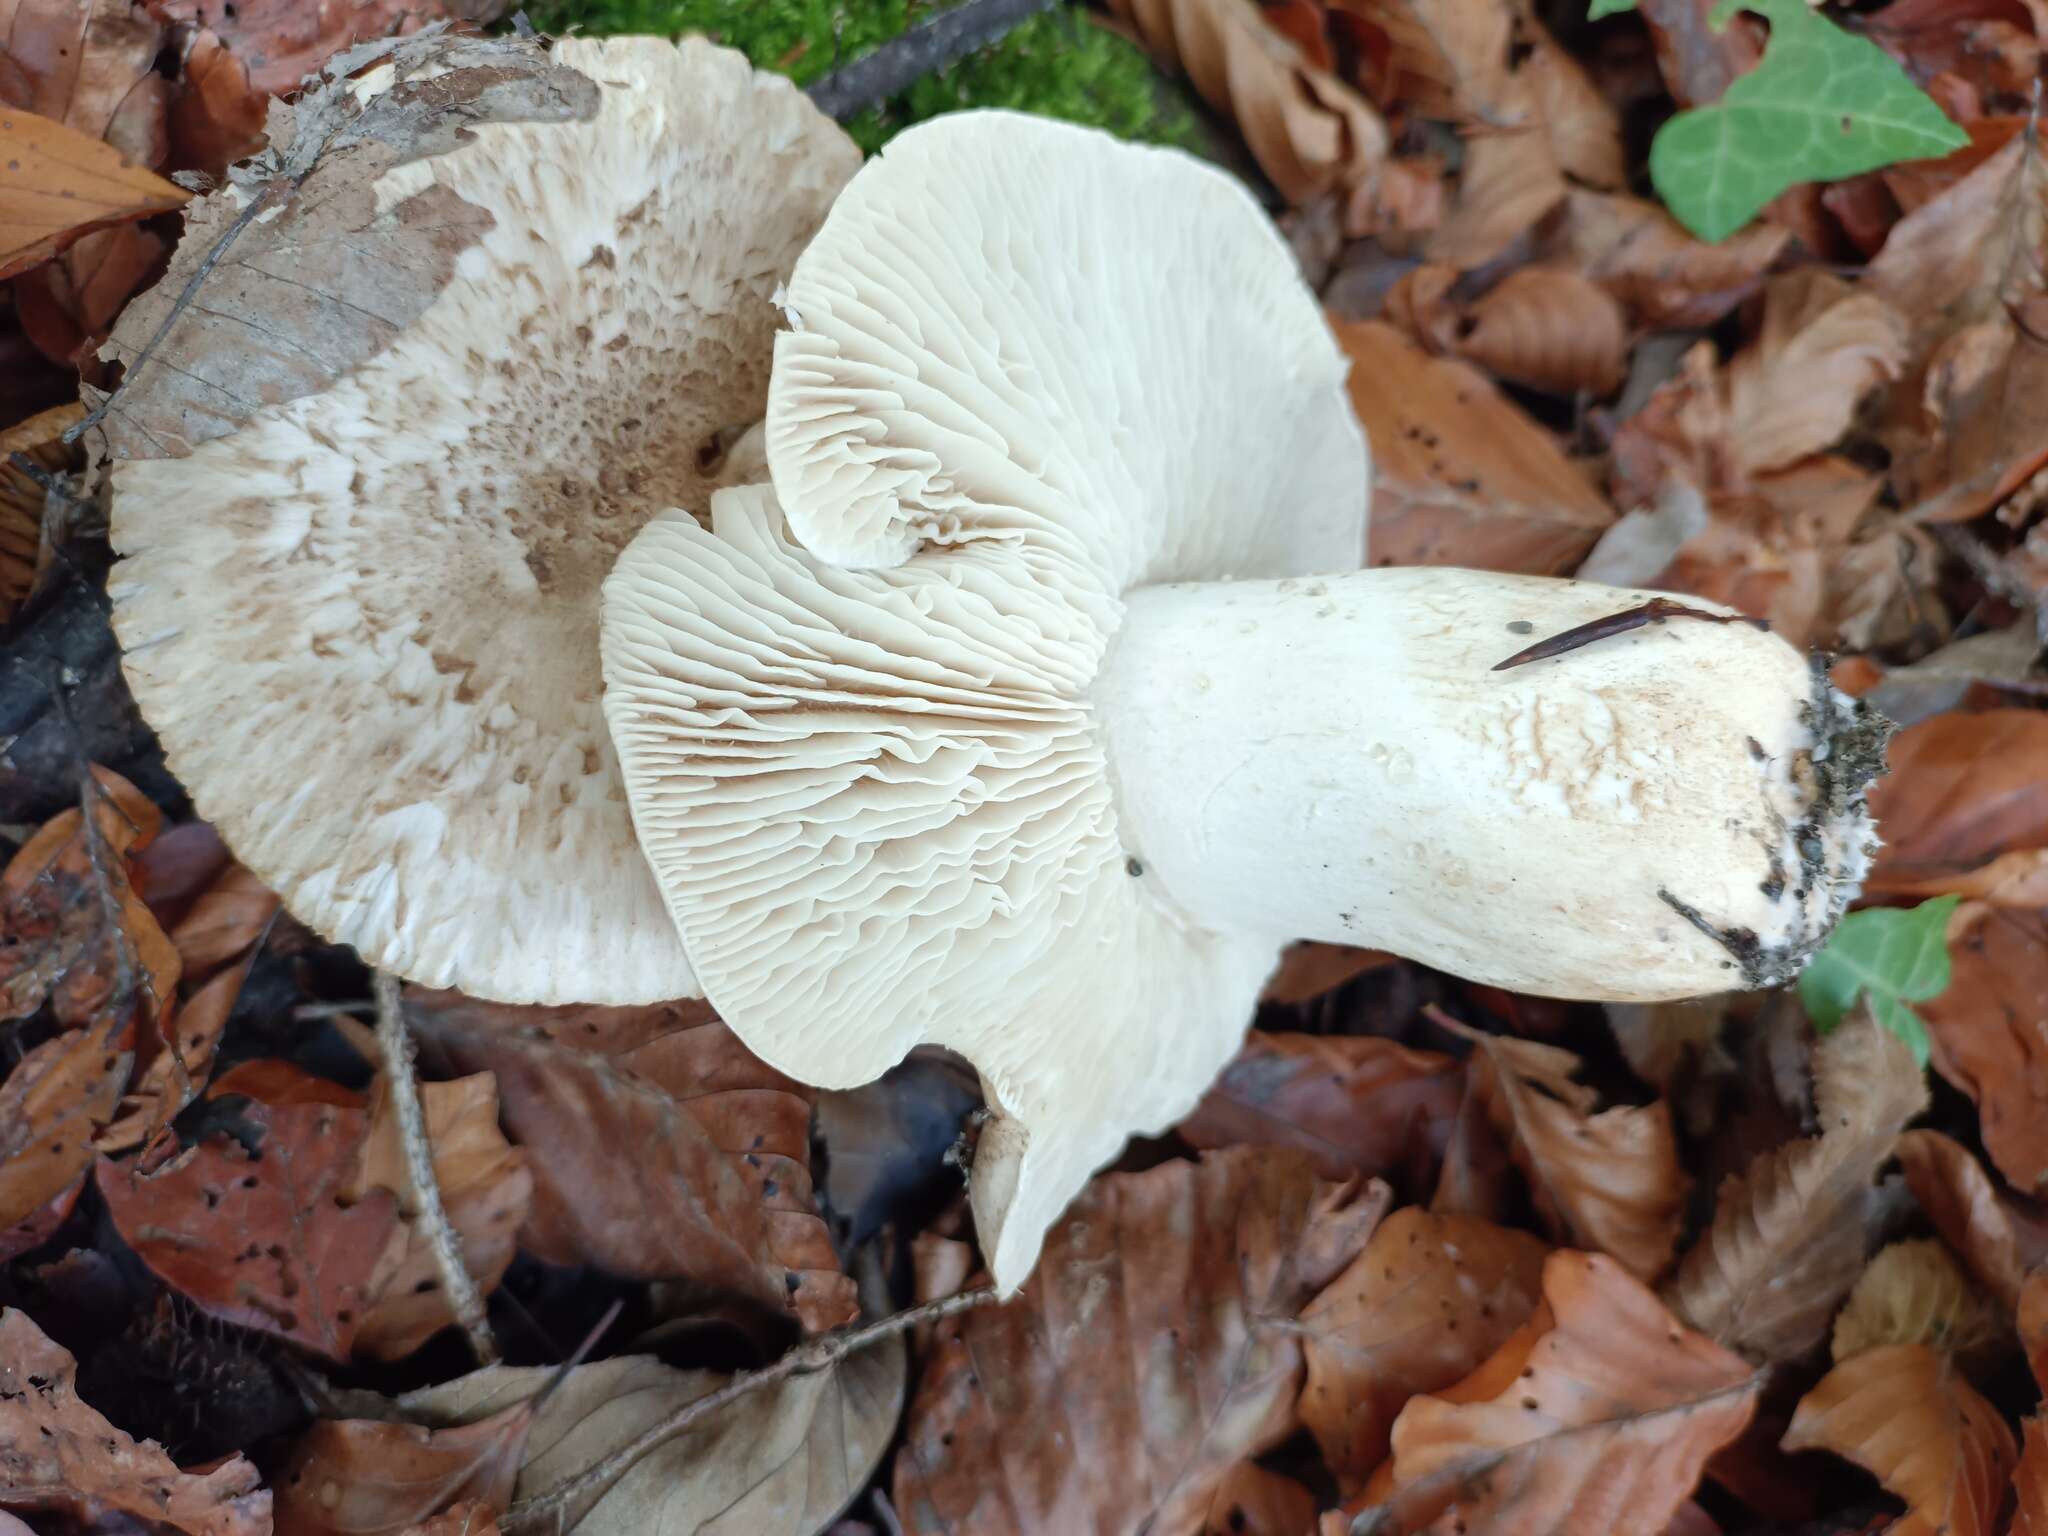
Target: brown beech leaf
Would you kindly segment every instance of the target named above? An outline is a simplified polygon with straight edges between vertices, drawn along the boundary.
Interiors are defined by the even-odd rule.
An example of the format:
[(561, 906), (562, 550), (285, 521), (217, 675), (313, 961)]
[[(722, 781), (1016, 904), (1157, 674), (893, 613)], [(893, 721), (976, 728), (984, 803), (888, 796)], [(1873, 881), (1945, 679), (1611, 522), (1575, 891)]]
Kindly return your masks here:
[(1345, 1491), (1358, 1489), (1387, 1456), (1391, 1426), (1403, 1406), (1417, 1393), (1440, 1392), (1467, 1376), (1527, 1320), (1537, 1300), (1547, 1245), (1528, 1234), (1461, 1215), (1437, 1215), (1411, 1205), (1392, 1214), (1381, 1224), (1360, 1256), (1302, 1312), (1306, 1374), (1299, 1411)]
[(520, 1244), (550, 1263), (588, 1263), (631, 1278), (687, 1280), (740, 1296), (817, 1331), (848, 1322), (858, 1311), (853, 1282), (842, 1270), (814, 1202), (808, 1155), (812, 1093), (754, 1058), (705, 1003), (689, 1002), (638, 1008), (518, 1008), (412, 988), (406, 1006), (417, 1028), (461, 1073), (494, 1072), (509, 1137), (540, 1154), (532, 1160), (533, 1201)]
[(1760, 1154), (1744, 1173), (1725, 1182), (1716, 1199), (1712, 1224), (1687, 1253), (1665, 1294), (1675, 1314), (1716, 1341), (1760, 1362), (1800, 1357), (1823, 1338), (1836, 1308), (1863, 1268), (1873, 1181), (1891, 1155), (1900, 1130), (1926, 1106), (1926, 1083), (1910, 1048), (1863, 1012), (1844, 1023), (1818, 1044), (1813, 1057), (1818, 1134)]
[[(1557, 242), (1548, 253), (1618, 298), (1638, 325), (1651, 329), (1704, 329), (1722, 318), (1760, 287), (1764, 276), (1789, 242), (1789, 233), (1762, 221), (1717, 245), (1694, 238), (1658, 204), (1624, 195), (1574, 189), (1569, 195)], [(1689, 8), (1695, 0), (1675, 0)]]
[(405, 1243), (394, 1199), (387, 1191), (373, 1191), (351, 1206), (342, 1200), (368, 1131), (367, 1113), (330, 1104), (267, 1105), (252, 1100), (241, 1113), (255, 1149), (224, 1133), (210, 1136), (152, 1173), (140, 1172), (135, 1162), (99, 1161), (98, 1184), (116, 1229), (156, 1275), (212, 1316), (291, 1340), (334, 1360), (344, 1360)]
[(1947, 928), (1952, 978), (1946, 991), (1919, 1007), (1928, 1029), (1935, 1069), (1976, 1102), (1984, 1145), (1993, 1162), (2018, 1191), (2036, 1197), (2048, 1186), (2048, 1036), (2043, 1027), (2048, 1015), (2048, 912), (1969, 902), (1956, 909)]
[(1455, 1026), (1475, 1041), (1469, 1071), (1474, 1092), (1527, 1180), (1540, 1217), (1556, 1238), (1610, 1254), (1641, 1279), (1654, 1280), (1669, 1264), (1677, 1243), (1689, 1181), (1680, 1164), (1668, 1106), (1661, 1100), (1645, 1107), (1620, 1106), (1596, 1112), (1597, 1092), (1572, 1080), (1582, 1063), (1573, 1053), (1536, 1041), (1480, 1033)]
[[(1388, 159), (1388, 130), (1370, 104), (1339, 77), (1305, 57), (1298, 46), (1264, 21), (1252, 0), (1109, 0), (1110, 12), (1133, 29), (1141, 43), (1159, 59), (1179, 69), (1210, 106), (1235, 122), (1256, 162), (1283, 197), (1298, 206), (1331, 191), (1370, 201), (1372, 184)], [(1352, 234), (1368, 233), (1352, 219)]]
[(1016, 1536), (1087, 1531), (1103, 1536), (1198, 1532), (1221, 1481), (1236, 1463), (1276, 1444), (1293, 1430), (1302, 1369), (1299, 1308), (1357, 1254), (1387, 1202), (1384, 1185), (1324, 1184), (1301, 1154), (1247, 1147), (1094, 1180), (1048, 1236), (1043, 1258), (1015, 1301), (945, 1319), (934, 1331), (894, 1474), (895, 1504), (909, 1536)]
[(206, 976), (227, 962), (245, 953), (259, 940), (280, 906), (279, 897), (256, 876), (240, 864), (229, 864), (198, 898), (169, 934), (188, 977)]
[[(436, 1180), (450, 1224), (460, 1241), (463, 1264), (485, 1296), (494, 1290), (513, 1259), (516, 1237), (531, 1205), (534, 1181), (525, 1152), (509, 1145), (499, 1130), (497, 1087), (490, 1073), (421, 1085), (420, 1094)], [(404, 1358), (457, 1318), (439, 1282), (430, 1244), (412, 1223), (406, 1223), (403, 1257), (359, 1326), (354, 1351), (383, 1361)], [(359, 1168), (343, 1193), (352, 1204), (381, 1188), (403, 1201), (409, 1189), (404, 1152), (391, 1102), (388, 1079), (380, 1078)]]
[(1906, 361), (1908, 327), (1904, 316), (1876, 294), (1856, 290), (1846, 281), (1814, 268), (1773, 279), (1766, 289), (1762, 331), (1730, 363), (1726, 377), (1728, 435), (1734, 475), (1743, 479), (1789, 466), (1833, 446), (1845, 434), (1862, 400), (1878, 387), (1899, 377)]
[(15, 276), (47, 260), (91, 230), (143, 218), (183, 206), (191, 194), (136, 163), (111, 144), (34, 113), (0, 106), (0, 221), (0, 280)]
[(1244, 1144), (1295, 1147), (1313, 1156), (1321, 1176), (1334, 1179), (1357, 1174), (1380, 1177), (1426, 1189), (1432, 1184), (1462, 1097), (1463, 1073), (1456, 1059), (1434, 1052), (1413, 1050), (1382, 1038), (1254, 1032), (1176, 1134), (1201, 1150)]
[(1691, 1496), (1710, 1456), (1740, 1435), (1754, 1411), (1761, 1378), (1740, 1358), (1679, 1325), (1648, 1290), (1607, 1257), (1560, 1250), (1544, 1262), (1541, 1303), (1532, 1319), (1464, 1382), (1444, 1394), (1413, 1398), (1394, 1424), (1390, 1486), (1372, 1530), (1382, 1536), (1461, 1528), (1494, 1536), (1545, 1536), (1554, 1532), (1598, 1531), (1616, 1536), (1661, 1536)]
[(1569, 192), (1550, 140), (1535, 126), (1505, 130), (1478, 130), (1466, 135), (1457, 193), (1446, 216), (1432, 233), (1425, 248), (1429, 259), (1467, 272), (1498, 261), (1557, 208)]
[(2018, 1457), (2015, 1439), (2002, 1414), (1978, 1394), (1945, 1355), (1924, 1345), (1892, 1345), (1864, 1351), (1837, 1365), (1801, 1399), (1783, 1443), (1787, 1450), (1827, 1449), (1865, 1468), (1908, 1505), (1906, 1517), (1888, 1526), (1889, 1536), (1991, 1536)]
[(93, 1161), (95, 1136), (114, 1115), (133, 1059), (116, 1032), (83, 1027), (34, 1046), (21, 1057), (0, 1087), (0, 1226), (12, 1230), (73, 1185)]
[(2048, 1421), (2038, 1414), (2025, 1419), (2022, 1426), (2022, 1447), (2014, 1478), (2018, 1506), (2008, 1536), (2048, 1536)]
[(1218, 1486), (1200, 1529), (1201, 1536), (1306, 1536), (1316, 1521), (1316, 1499), (1309, 1489), (1295, 1479), (1267, 1469), (1252, 1461), (1244, 1461), (1229, 1469)]
[(57, 1514), (103, 1529), (120, 1527), (186, 1533), (190, 1536), (267, 1536), (271, 1529), (271, 1494), (261, 1489), (255, 1466), (238, 1454), (201, 1473), (182, 1473), (157, 1442), (133, 1440), (77, 1396), (75, 1358), (45, 1336), (25, 1312), (0, 1309), (0, 1510)]
[(160, 163), (163, 147), (166, 83), (153, 70), (162, 42), (162, 26), (127, 0), (72, 0), (68, 3), (16, 2), (0, 7), (0, 51), (10, 67), (0, 73), (0, 107), (14, 107), (56, 120), (89, 137), (104, 140), (128, 158), (151, 168)]
[(298, 1438), (276, 1480), (276, 1536), (392, 1536), (459, 1503), (474, 1502), (501, 1514), (510, 1504), (535, 1416), (531, 1401), (517, 1403), (477, 1420), (437, 1429), (399, 1420), (318, 1420)]
[(1576, 273), (1554, 268), (1524, 267), (1509, 275), (1465, 309), (1456, 348), (1462, 356), (1501, 377), (1539, 389), (1567, 395), (1582, 391), (1604, 396), (1618, 388), (1624, 378), (1631, 341), (1622, 307), (1609, 293)]
[(1959, 1143), (1933, 1130), (1912, 1130), (1899, 1137), (1895, 1151), (1910, 1190), (1935, 1229), (1987, 1291), (2009, 1310), (2017, 1308), (2029, 1272), (2048, 1262), (2048, 1215), (1998, 1189), (1977, 1159)]
[(174, 947), (129, 883), (128, 859), (148, 847), (161, 825), (161, 814), (130, 782), (97, 767), (93, 815), (100, 857), (79, 810), (67, 810), (49, 821), (21, 846), (0, 876), (0, 1018), (26, 1017), (48, 1000), (58, 1023), (69, 1026), (95, 1021), (114, 1002), (125, 970), (142, 1012), (153, 1018), (173, 998), (181, 967)]
[(1837, 1364), (1865, 1350), (1896, 1344), (1924, 1344), (1969, 1365), (1985, 1363), (2011, 1341), (2011, 1325), (1939, 1240), (1918, 1239), (1890, 1244), (1878, 1252), (1855, 1285), (1836, 1318), (1831, 1339), (1831, 1356)]
[(53, 1236), (73, 1210), (84, 1183), (82, 1176), (22, 1219), (0, 1230), (0, 1264), (41, 1246)]
[[(799, 1374), (737, 1398), (657, 1445), (622, 1472), (556, 1507), (554, 1518), (524, 1528), (574, 1531), (580, 1536), (816, 1536), (867, 1482), (893, 1439), (905, 1393), (905, 1352), (900, 1339), (890, 1339), (809, 1374)], [(677, 1370), (649, 1356), (617, 1358), (573, 1368), (535, 1407), (513, 1496), (519, 1504), (547, 1497), (552, 1489), (602, 1462), (691, 1402), (728, 1385), (731, 1379), (713, 1372)], [(551, 1369), (492, 1367), (398, 1399), (398, 1409), (445, 1436), (451, 1427), (517, 1412), (555, 1378)]]
[(1884, 827), (1884, 845), (1866, 886), (1876, 893), (1930, 896), (1955, 891), (1976, 895), (1967, 882), (2006, 854), (2048, 848), (2048, 713), (2019, 709), (1999, 709), (1975, 713), (1953, 712), (1935, 715), (1900, 732), (1889, 745), (1887, 774), (1872, 785), (1871, 808)]
[(188, 30), (181, 57), (181, 87), (171, 103), (167, 122), (172, 163), (218, 178), (228, 166), (259, 150), (265, 142), (268, 95), (253, 84), (247, 65), (210, 30)]
[(1915, 366), (1894, 396), (1884, 440), (1892, 455), (1889, 478), (1900, 505), (1916, 522), (1960, 521), (1976, 516), (2024, 485), (2048, 456), (2043, 399), (2048, 390), (2048, 352), (2037, 325), (2022, 322), (2048, 248), (2048, 167), (2034, 133), (2018, 134), (1973, 170), (1898, 222), (1865, 272), (1864, 286), (1913, 319)]
[(1371, 563), (1457, 565), (1530, 574), (1559, 574), (1573, 569), (1613, 518), (1612, 508), (1545, 431), (1474, 368), (1458, 360), (1433, 358), (1389, 325), (1371, 322), (1335, 325), (1336, 336), (1353, 363), (1348, 381), (1353, 407), (1374, 446), (1374, 515), (1370, 536)]

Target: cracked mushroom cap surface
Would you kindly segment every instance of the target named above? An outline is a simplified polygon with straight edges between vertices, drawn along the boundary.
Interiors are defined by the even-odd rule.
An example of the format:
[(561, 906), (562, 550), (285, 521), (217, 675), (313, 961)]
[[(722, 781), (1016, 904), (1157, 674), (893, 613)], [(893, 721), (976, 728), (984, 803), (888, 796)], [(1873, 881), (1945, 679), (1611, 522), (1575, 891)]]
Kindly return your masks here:
[(1021, 1284), (1059, 1210), (1131, 1134), (1165, 1128), (1187, 1110), (1235, 1047), (1278, 944), (1201, 929), (1161, 895), (1119, 843), (1119, 799), (1089, 689), (1117, 632), (1126, 589), (1158, 581), (1290, 575), (1359, 565), (1365, 533), (1368, 454), (1344, 392), (1345, 364), (1279, 235), (1238, 183), (1190, 158), (1034, 117), (977, 111), (907, 130), (854, 178), (790, 278), (766, 425), (773, 484), (719, 491), (708, 530), (678, 513), (656, 518), (627, 549), (606, 586), (603, 640), (609, 717), (642, 841), (707, 995), (754, 1052), (803, 1081), (839, 1088), (871, 1080), (923, 1041), (956, 1049), (977, 1065), (998, 1115), (985, 1132), (973, 1170), (977, 1223), (998, 1284)]
[(500, 1001), (628, 1004), (699, 994), (682, 948), (638, 847), (601, 710), (597, 639), (599, 587), (617, 552), (656, 511), (708, 506), (718, 448), (761, 415), (768, 388), (777, 287), (859, 161), (856, 148), (791, 85), (702, 40), (559, 41), (551, 57), (600, 87), (587, 121), (474, 123), (447, 149), (386, 169), (374, 188), (379, 218), (456, 199), (488, 223), (437, 296), (387, 347), (322, 392), (260, 409), (237, 429), (175, 456), (114, 467), (115, 619), (132, 688), (199, 809), (300, 919), (402, 977)]

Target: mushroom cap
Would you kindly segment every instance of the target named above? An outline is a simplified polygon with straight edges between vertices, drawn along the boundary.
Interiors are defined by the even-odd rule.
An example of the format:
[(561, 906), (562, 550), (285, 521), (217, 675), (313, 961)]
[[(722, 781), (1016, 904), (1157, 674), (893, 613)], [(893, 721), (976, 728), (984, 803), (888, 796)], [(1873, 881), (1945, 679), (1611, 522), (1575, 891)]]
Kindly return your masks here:
[(657, 518), (626, 549), (604, 589), (606, 707), (642, 841), (707, 995), (753, 1051), (801, 1080), (838, 1088), (869, 1080), (927, 1040), (968, 1056), (1000, 1111), (975, 1159), (976, 1220), (998, 1284), (1022, 1283), (1057, 1212), (1132, 1133), (1161, 1129), (1186, 1112), (1236, 1046), (1277, 944), (1195, 926), (1132, 867), (1118, 834), (1118, 796), (1089, 694), (1134, 583), (1300, 573), (1357, 566), (1363, 550), (1368, 457), (1343, 387), (1345, 365), (1283, 242), (1237, 183), (1192, 159), (1040, 119), (987, 111), (941, 118), (900, 135), (850, 183), (790, 278), (766, 425), (773, 485), (719, 491), (709, 533), (679, 513)]
[(857, 149), (790, 84), (703, 40), (563, 40), (552, 56), (601, 86), (590, 121), (477, 123), (454, 149), (389, 169), (375, 187), (380, 211), (436, 185), (489, 215), (490, 225), (425, 312), (384, 350), (322, 393), (259, 409), (240, 429), (176, 457), (114, 467), (115, 620), (132, 689), (198, 807), (299, 918), (384, 970), (498, 1001), (627, 1004), (699, 992), (635, 839), (601, 711), (597, 640), (599, 586), (619, 548), (659, 509), (705, 506), (716, 477), (698, 455), (760, 417), (769, 381), (775, 290), (859, 160)]

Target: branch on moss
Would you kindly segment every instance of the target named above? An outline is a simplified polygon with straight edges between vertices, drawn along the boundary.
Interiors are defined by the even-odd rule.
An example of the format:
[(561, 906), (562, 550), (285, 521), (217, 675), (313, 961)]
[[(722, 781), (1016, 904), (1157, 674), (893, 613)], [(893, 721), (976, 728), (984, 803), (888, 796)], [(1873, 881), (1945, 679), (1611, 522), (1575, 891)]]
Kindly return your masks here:
[(821, 111), (842, 122), (901, 93), (919, 79), (945, 68), (981, 48), (994, 43), (1028, 19), (1053, 7), (1057, 0), (968, 0), (914, 27), (813, 83), (807, 91)]

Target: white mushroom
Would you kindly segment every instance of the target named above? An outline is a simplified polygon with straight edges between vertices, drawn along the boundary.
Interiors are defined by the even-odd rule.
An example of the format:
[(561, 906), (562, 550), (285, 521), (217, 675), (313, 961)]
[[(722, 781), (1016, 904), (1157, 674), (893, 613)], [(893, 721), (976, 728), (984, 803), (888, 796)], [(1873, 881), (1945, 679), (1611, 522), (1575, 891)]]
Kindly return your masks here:
[(1188, 159), (1031, 118), (981, 112), (913, 128), (856, 177), (794, 269), (766, 424), (773, 485), (718, 492), (709, 532), (679, 513), (656, 519), (624, 553), (605, 590), (606, 704), (641, 838), (710, 1000), (758, 1054), (802, 1080), (838, 1088), (874, 1077), (923, 1040), (957, 1049), (977, 1064), (994, 1107), (971, 1176), (977, 1224), (997, 1284), (1020, 1285), (1061, 1207), (1126, 1138), (1184, 1115), (1235, 1048), (1283, 942), (1305, 937), (1387, 947), (1504, 987), (1589, 998), (1663, 999), (1786, 977), (1832, 925), (1862, 873), (1870, 830), (1860, 797), (1883, 741), (1791, 646), (1703, 607), (1524, 667), (1493, 669), (1532, 640), (1639, 606), (1650, 594), (1558, 581), (1422, 568), (1363, 571), (1368, 456), (1343, 391), (1344, 364), (1278, 236), (1235, 182)]
[[(648, 517), (667, 506), (704, 507), (715, 481), (710, 460), (762, 414), (769, 379), (776, 291), (860, 155), (796, 88), (701, 40), (561, 41), (551, 58), (598, 83), (596, 111), (586, 122), (480, 122), (379, 177), (372, 224), (348, 237), (373, 247), (402, 207), (456, 208), (483, 230), (422, 314), (373, 358), (320, 392), (267, 407), (184, 456), (126, 462), (114, 468), (115, 617), (133, 690), (200, 810), (303, 921), (409, 979), (503, 1001), (633, 1003), (698, 994), (688, 964), (637, 846), (599, 705), (598, 588), (615, 555)], [(362, 97), (393, 88), (390, 65), (355, 86)]]

